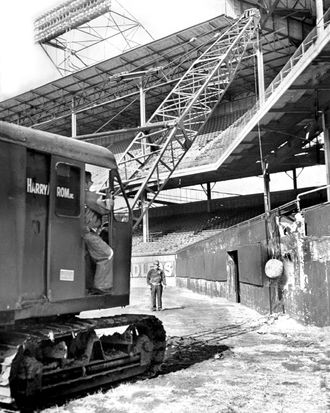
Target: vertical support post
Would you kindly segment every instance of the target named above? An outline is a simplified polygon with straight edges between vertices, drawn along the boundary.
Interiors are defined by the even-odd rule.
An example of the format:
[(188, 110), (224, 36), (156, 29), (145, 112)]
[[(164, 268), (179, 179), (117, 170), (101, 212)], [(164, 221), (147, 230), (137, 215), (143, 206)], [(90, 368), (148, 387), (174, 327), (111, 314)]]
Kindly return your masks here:
[(270, 188), (269, 183), (270, 181), (268, 167), (268, 163), (264, 160), (262, 147), (262, 143), (259, 123), (258, 125), (259, 145), (261, 170), (263, 177), (264, 190), (263, 192), (264, 198), (265, 220), (265, 233), (266, 243), (268, 247), (268, 255), (273, 256), (274, 254), (273, 248), (272, 235), (270, 217), (271, 204), (270, 203)]
[(145, 99), (145, 92), (143, 82), (143, 77), (140, 77), (139, 81), (139, 85), (140, 103), (140, 126), (144, 126), (146, 122), (146, 118)]
[(258, 88), (260, 107), (265, 101), (265, 92), (264, 73), (264, 69), (263, 54), (259, 35), (260, 37), (259, 30), (257, 33), (257, 47), (256, 51), (257, 63)]
[(265, 220), (265, 229), (266, 241), (268, 248), (268, 255), (273, 256), (275, 252), (274, 250), (273, 235), (271, 222), (270, 217), (271, 206), (270, 199), (270, 180), (267, 163), (263, 160), (261, 160), (261, 164), (263, 176), (264, 190), (264, 198)]
[[(261, 160), (262, 170), (263, 174), (264, 188), (264, 197), (265, 219), (265, 229), (266, 241), (268, 249), (268, 254), (272, 258), (276, 252), (275, 250), (276, 246), (275, 246), (272, 228), (270, 212), (271, 208), (270, 199), (270, 180), (267, 163), (263, 160)], [(273, 311), (272, 300), (274, 287), (270, 281), (268, 289), (269, 299), (269, 309), (271, 315)]]
[(141, 198), (141, 208), (143, 208), (144, 215), (143, 218), (142, 222), (143, 224), (143, 241), (144, 243), (149, 241), (149, 211), (147, 207), (147, 199), (145, 191)]
[(270, 179), (268, 170), (268, 166), (265, 161), (262, 161), (263, 180), (264, 182), (264, 204), (266, 216), (269, 217), (270, 212), (271, 208), (270, 197), (270, 187), (269, 182), (270, 184)]
[(296, 169), (293, 169), (292, 172), (293, 186), (293, 188), (296, 194), (297, 191), (297, 176)]
[[(325, 114), (322, 110), (322, 126), (324, 137), (324, 149), (325, 155), (326, 175), (326, 185), (330, 185), (330, 144), (329, 129), (325, 118)], [(327, 191), (327, 200), (330, 201), (330, 189), (328, 186)]]
[(321, 36), (323, 34), (324, 30), (324, 17), (323, 10), (323, 0), (316, 0), (316, 22), (317, 32), (318, 36)]
[(76, 137), (77, 135), (77, 117), (75, 109), (75, 98), (73, 95), (71, 105), (71, 135), (72, 137)]
[[(146, 194), (145, 192), (142, 196), (142, 207), (144, 210), (144, 214), (142, 219), (143, 227), (143, 242), (148, 242), (149, 240), (149, 212), (147, 206), (146, 208), (147, 201)], [(145, 94), (143, 82), (143, 79), (142, 75), (139, 79), (139, 83), (140, 105), (140, 125), (143, 126), (145, 125), (146, 121), (145, 98)], [(143, 141), (142, 150), (142, 151), (144, 155), (146, 151), (144, 142)]]
[(211, 185), (209, 181), (207, 184), (207, 192), (206, 190), (207, 198), (207, 212), (210, 213), (211, 211), (211, 204), (212, 196)]

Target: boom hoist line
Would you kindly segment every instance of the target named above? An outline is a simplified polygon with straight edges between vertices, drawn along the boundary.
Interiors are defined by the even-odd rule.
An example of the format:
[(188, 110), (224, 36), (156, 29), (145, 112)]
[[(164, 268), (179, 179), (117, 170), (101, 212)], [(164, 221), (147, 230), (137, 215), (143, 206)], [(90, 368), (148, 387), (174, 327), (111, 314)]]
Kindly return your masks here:
[[(134, 226), (135, 227), (140, 223), (145, 213), (157, 196), (164, 188), (179, 163), (192, 144), (199, 131), (206, 121), (215, 107), (221, 99), (234, 78), (249, 45), (253, 42), (260, 18), (260, 12), (256, 9), (249, 9), (231, 26), (225, 31), (219, 34), (213, 44), (195, 60), (187, 71), (146, 123), (154, 128), (150, 132), (139, 132), (132, 141), (118, 162), (121, 174), (126, 191), (134, 193), (134, 199), (131, 205), (132, 209), (140, 204), (142, 197), (147, 195), (144, 207), (140, 209), (140, 213)], [(155, 131), (156, 124), (166, 125)]]

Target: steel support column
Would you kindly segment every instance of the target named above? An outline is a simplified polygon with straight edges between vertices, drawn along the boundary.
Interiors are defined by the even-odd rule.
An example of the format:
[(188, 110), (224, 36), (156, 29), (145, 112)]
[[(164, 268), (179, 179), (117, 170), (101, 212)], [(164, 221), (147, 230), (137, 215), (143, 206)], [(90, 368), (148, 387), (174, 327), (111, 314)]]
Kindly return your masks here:
[[(326, 123), (325, 113), (323, 111), (322, 113), (322, 126), (324, 137), (324, 149), (325, 155), (326, 175), (326, 185), (330, 185), (330, 138), (329, 125), (328, 118)], [(330, 201), (330, 189), (328, 186), (327, 191), (327, 200)]]
[(143, 222), (142, 220), (143, 226), (143, 242), (149, 242), (149, 216), (148, 201), (146, 195), (146, 193), (144, 193), (141, 200), (141, 207), (143, 210), (144, 215), (143, 216)]
[(264, 206), (266, 215), (269, 216), (271, 208), (270, 195), (270, 177), (268, 169), (268, 166), (265, 161), (261, 160), (262, 164), (264, 188)]
[(71, 135), (72, 137), (76, 137), (77, 135), (77, 116), (75, 108), (75, 97), (72, 97), (71, 110)]
[(262, 47), (261, 45), (259, 31), (258, 33), (256, 49), (257, 65), (258, 85), (258, 92), (260, 105), (264, 104), (265, 98), (265, 93), (264, 72), (264, 65)]
[(145, 96), (145, 92), (143, 82), (143, 77), (141, 77), (139, 81), (139, 86), (140, 104), (140, 126), (142, 127), (145, 125), (146, 121)]
[(296, 169), (293, 169), (292, 171), (293, 187), (293, 188), (296, 193), (298, 188), (297, 183), (297, 176)]
[(323, 4), (323, 0), (316, 0), (316, 21), (318, 36), (320, 36), (323, 34), (324, 30)]
[(211, 206), (212, 196), (211, 185), (209, 182), (205, 185), (207, 185), (206, 191), (207, 197), (207, 212), (210, 213), (211, 211)]
[[(146, 122), (146, 112), (145, 93), (142, 75), (139, 79), (139, 84), (140, 106), (140, 125), (141, 127), (145, 126)], [(143, 195), (142, 207), (145, 211), (143, 217), (143, 242), (148, 242), (149, 240), (149, 215), (148, 206), (147, 208), (148, 203), (146, 193)]]

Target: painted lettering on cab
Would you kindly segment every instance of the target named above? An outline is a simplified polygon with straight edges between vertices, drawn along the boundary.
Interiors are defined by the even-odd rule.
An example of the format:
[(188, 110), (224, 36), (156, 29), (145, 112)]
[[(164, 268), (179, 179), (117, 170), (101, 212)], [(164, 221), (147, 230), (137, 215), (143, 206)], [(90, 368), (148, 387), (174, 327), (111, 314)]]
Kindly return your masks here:
[(58, 186), (57, 188), (56, 195), (57, 197), (69, 199), (74, 199), (74, 194), (70, 192), (70, 189), (65, 187), (62, 187)]
[(48, 196), (49, 194), (49, 184), (48, 184), (33, 182), (32, 178), (27, 178), (27, 192), (30, 193)]

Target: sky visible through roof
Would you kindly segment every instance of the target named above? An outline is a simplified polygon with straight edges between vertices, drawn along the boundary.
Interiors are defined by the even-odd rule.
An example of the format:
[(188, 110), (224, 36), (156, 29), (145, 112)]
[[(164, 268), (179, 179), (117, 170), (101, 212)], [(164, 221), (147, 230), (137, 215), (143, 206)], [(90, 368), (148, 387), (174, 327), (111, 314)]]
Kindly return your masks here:
[[(14, 96), (42, 85), (59, 77), (57, 71), (40, 46), (34, 44), (33, 35), (33, 22), (35, 18), (64, 2), (64, 0), (12, 0), (10, 1), (0, 1), (0, 101)], [(155, 39), (160, 38), (225, 13), (231, 15), (229, 0), (175, 0), (160, 1), (152, 0), (120, 0), (120, 4), (124, 7), (147, 29)], [(305, 170), (300, 172), (298, 180), (298, 186), (320, 185), (324, 184), (324, 172), (308, 174)], [(233, 186), (232, 181), (222, 183), (219, 190), (228, 193), (238, 193), (242, 194), (251, 192), (251, 185), (247, 184)], [(271, 182), (272, 190), (277, 190), (287, 188), (292, 188), (292, 178), (279, 174), (275, 174)], [(253, 191), (262, 193), (263, 185), (261, 177), (257, 178), (250, 178), (253, 182)], [(276, 179), (277, 175), (281, 176), (281, 179)], [(310, 182), (311, 174), (314, 179)], [(324, 169), (323, 165), (317, 168)]]
[[(55, 79), (60, 76), (40, 46), (34, 44), (33, 35), (33, 22), (35, 18), (64, 2), (63, 0), (11, 0), (12, 1), (0, 1), (0, 101), (39, 86)], [(120, 4), (138, 20), (151, 34), (155, 38), (160, 38), (193, 25), (217, 16), (226, 11), (226, 0), (179, 0), (156, 1), (152, 0), (120, 0)]]

